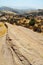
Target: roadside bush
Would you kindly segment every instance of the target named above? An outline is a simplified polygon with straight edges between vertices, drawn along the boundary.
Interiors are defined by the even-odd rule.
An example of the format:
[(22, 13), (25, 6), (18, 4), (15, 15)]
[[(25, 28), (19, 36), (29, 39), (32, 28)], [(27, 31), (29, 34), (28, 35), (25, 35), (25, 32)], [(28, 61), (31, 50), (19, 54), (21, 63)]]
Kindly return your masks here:
[(34, 26), (33, 29), (33, 31), (37, 31), (38, 27)]
[(38, 27), (37, 32), (41, 33), (42, 32), (41, 29), (41, 25), (39, 23)]
[(34, 31), (41, 33), (41, 26), (37, 25), (34, 25), (33, 30)]
[(34, 26), (36, 21), (34, 20), (36, 19), (31, 19), (29, 23), (30, 26)]

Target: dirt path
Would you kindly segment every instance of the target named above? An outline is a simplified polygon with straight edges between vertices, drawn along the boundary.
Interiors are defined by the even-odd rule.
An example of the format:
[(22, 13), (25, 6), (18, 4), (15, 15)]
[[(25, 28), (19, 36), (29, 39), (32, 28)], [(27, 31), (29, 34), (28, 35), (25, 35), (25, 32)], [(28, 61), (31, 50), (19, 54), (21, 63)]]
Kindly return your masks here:
[(5, 38), (3, 41), (5, 40), (5, 44), (3, 45), (4, 47), (2, 51), (2, 53), (5, 53), (3, 55), (6, 65), (43, 65), (43, 36), (30, 30), (20, 26), (14, 26), (8, 23), (6, 23), (8, 27), (8, 31), (6, 35), (4, 36), (7, 36), (3, 38)]

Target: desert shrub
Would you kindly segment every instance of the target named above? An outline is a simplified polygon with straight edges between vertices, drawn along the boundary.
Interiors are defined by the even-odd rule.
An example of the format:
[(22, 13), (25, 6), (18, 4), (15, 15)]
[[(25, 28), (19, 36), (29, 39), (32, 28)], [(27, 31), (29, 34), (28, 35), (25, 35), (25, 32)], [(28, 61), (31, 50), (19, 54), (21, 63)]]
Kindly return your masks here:
[(38, 25), (34, 25), (33, 28), (34, 31), (41, 33), (41, 26)]
[(11, 18), (9, 22), (12, 24), (14, 24), (14, 22), (13, 17), (12, 20)]
[(41, 27), (41, 31), (43, 32), (43, 24)]
[(41, 32), (41, 24), (38, 24), (38, 27), (37, 32)]
[(42, 33), (41, 28), (37, 28), (37, 32), (41, 33), (41, 31)]
[(34, 26), (36, 21), (34, 20), (36, 19), (31, 19), (29, 23), (30, 26)]
[(39, 27), (34, 26), (33, 29), (33, 31), (37, 31), (37, 28)]

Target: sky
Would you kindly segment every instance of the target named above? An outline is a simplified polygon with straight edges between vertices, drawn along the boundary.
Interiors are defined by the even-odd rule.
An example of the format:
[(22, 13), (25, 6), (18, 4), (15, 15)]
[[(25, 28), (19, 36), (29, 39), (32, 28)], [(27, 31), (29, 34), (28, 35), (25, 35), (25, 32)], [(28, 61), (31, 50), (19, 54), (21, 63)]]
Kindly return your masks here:
[(24, 9), (22, 8), (26, 9), (31, 8), (39, 9), (43, 9), (43, 0), (0, 0), (0, 7), (5, 6), (18, 9)]

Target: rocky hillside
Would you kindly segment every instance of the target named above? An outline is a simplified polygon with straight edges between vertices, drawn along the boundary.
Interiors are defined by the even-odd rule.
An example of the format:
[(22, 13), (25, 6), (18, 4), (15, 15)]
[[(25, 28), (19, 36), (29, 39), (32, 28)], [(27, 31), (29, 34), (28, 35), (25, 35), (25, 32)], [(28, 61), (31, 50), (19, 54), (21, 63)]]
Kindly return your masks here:
[[(43, 35), (39, 34), (40, 33), (33, 32), (33, 31), (23, 27), (14, 25), (14, 26), (8, 23), (5, 24), (9, 27), (6, 29), (8, 29), (5, 35), (4, 33), (3, 36), (0, 36), (0, 65), (43, 65)], [(0, 27), (0, 29), (1, 29), (1, 28)]]

